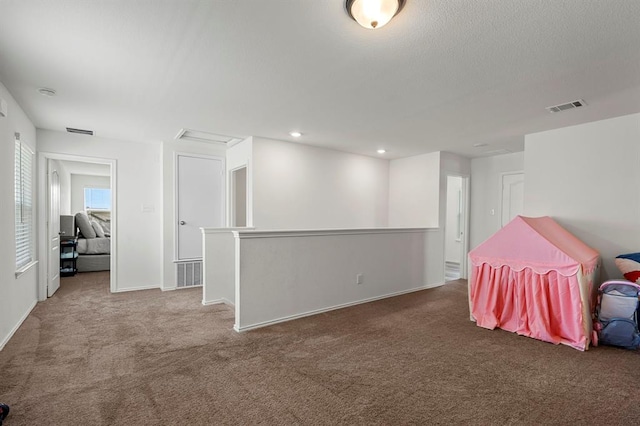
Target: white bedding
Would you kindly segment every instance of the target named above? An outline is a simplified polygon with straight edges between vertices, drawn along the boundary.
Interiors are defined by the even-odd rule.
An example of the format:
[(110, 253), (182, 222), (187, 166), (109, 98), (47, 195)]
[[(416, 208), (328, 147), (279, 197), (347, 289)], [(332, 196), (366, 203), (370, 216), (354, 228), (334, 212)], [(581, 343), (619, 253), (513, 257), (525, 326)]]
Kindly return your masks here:
[(79, 238), (78, 243), (77, 250), (79, 254), (110, 254), (110, 238), (95, 238), (89, 239)]

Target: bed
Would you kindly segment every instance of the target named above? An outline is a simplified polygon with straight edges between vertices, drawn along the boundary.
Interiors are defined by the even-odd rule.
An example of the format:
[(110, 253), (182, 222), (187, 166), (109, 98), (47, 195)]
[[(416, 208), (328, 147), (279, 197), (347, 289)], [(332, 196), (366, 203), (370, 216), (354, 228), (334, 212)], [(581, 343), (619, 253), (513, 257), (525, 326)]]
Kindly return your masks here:
[(557, 344), (564, 344), (580, 350), (588, 349), (592, 336), (592, 315), (595, 303), (600, 260), (599, 254), (570, 233), (549, 217), (531, 218), (519, 216), (469, 253), (472, 269), (472, 276), (469, 282), (469, 298), (471, 317), (480, 327), (491, 329), (499, 328), (522, 335)]
[(78, 272), (106, 271), (110, 270), (110, 253), (111, 249), (110, 228), (110, 219), (109, 212), (80, 212), (75, 215), (75, 221), (77, 229), (78, 242), (77, 247), (78, 254), (77, 265)]

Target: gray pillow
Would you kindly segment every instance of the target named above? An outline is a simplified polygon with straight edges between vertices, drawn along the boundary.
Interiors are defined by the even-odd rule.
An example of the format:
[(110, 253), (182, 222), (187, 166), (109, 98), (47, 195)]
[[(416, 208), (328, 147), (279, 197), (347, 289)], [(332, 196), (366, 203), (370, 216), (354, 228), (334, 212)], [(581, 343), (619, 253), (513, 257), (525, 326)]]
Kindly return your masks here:
[(76, 224), (79, 229), (83, 237), (87, 239), (91, 239), (96, 238), (96, 233), (92, 226), (90, 221), (85, 212), (80, 212), (75, 215)]
[(97, 221), (93, 220), (92, 219), (91, 224), (98, 238), (103, 238), (105, 237), (105, 233), (102, 227)]

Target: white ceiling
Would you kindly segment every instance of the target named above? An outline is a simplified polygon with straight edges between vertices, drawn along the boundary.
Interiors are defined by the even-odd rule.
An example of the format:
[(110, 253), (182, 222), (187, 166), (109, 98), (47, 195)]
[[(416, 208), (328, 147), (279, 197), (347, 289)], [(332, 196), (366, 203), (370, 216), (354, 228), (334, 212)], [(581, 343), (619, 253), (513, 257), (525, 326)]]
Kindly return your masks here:
[[(170, 140), (183, 128), (239, 136), (253, 135), (290, 141), (289, 130), (304, 132), (299, 142), (375, 156), (375, 149), (385, 147), (388, 159), (441, 150), (472, 156), (499, 149), (523, 150), (524, 134), (640, 111), (640, 0), (408, 0), (402, 12), (389, 25), (374, 31), (361, 28), (345, 14), (343, 0), (135, 0), (0, 0), (0, 78), (39, 128), (62, 130), (67, 126), (94, 130), (99, 136), (136, 141)], [(551, 115), (544, 107), (581, 98), (589, 104), (586, 108)], [(53, 87), (59, 94), (50, 99), (37, 93), (39, 87)], [(473, 143), (489, 143), (485, 148), (474, 148)]]

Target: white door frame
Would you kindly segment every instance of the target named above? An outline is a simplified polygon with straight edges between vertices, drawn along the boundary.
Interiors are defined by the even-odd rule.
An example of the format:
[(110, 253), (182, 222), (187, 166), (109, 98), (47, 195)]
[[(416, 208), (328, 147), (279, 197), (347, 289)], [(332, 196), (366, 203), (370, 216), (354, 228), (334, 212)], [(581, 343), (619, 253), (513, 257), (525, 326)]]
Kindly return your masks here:
[(38, 301), (43, 301), (47, 299), (47, 266), (49, 261), (48, 238), (48, 219), (50, 211), (47, 183), (47, 163), (49, 159), (83, 162), (90, 163), (105, 164), (110, 166), (110, 178), (112, 211), (111, 220), (111, 244), (110, 269), (110, 293), (118, 292), (117, 273), (117, 184), (117, 160), (106, 158), (82, 156), (49, 152), (39, 152), (37, 164), (38, 169), (38, 212), (37, 217), (38, 227), (37, 236), (38, 258), (46, 261), (39, 263)]
[(202, 258), (194, 259), (179, 259), (178, 254), (178, 237), (179, 229), (178, 220), (179, 216), (178, 195), (178, 157), (183, 156), (197, 158), (217, 160), (222, 161), (221, 190), (221, 198), (220, 202), (221, 214), (223, 221), (227, 218), (227, 198), (226, 167), (226, 158), (221, 156), (200, 154), (185, 152), (174, 151), (174, 170), (173, 199), (174, 211), (173, 218), (174, 238), (173, 261), (175, 263), (198, 260), (202, 260)]
[[(470, 217), (469, 212), (470, 208), (470, 176), (465, 174), (447, 173), (445, 177), (448, 182), (448, 177), (460, 177), (462, 180), (462, 198), (463, 202), (462, 211), (462, 229), (463, 235), (461, 239), (462, 246), (461, 250), (462, 250), (460, 266), (460, 279), (468, 279), (468, 263), (469, 241), (469, 223)], [(446, 203), (445, 205), (445, 222), (443, 228), (443, 247), (444, 259), (443, 268), (446, 268)], [(445, 194), (448, 194), (448, 185), (447, 183)], [(443, 276), (443, 283), (446, 279)]]

